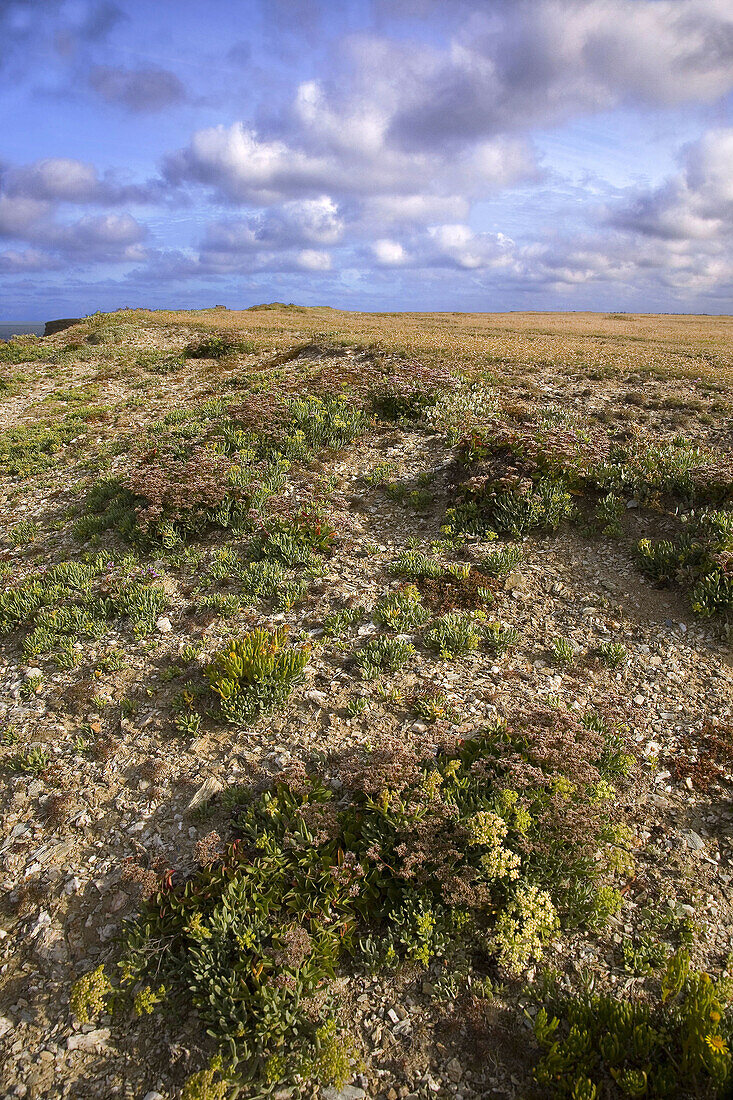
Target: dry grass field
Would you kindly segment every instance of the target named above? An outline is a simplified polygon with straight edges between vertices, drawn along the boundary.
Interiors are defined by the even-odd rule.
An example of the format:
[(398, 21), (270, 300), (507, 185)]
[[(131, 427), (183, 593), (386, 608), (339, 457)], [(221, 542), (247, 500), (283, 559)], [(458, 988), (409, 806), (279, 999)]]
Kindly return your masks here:
[(365, 314), (273, 304), (248, 309), (98, 313), (47, 339), (19, 338), (0, 346), (0, 1094), (7, 1097), (141, 1100), (522, 1098), (727, 1097), (733, 1080), (733, 318), (599, 314)]
[(123, 315), (133, 321), (219, 331), (226, 330), (252, 340), (260, 350), (268, 346), (281, 351), (299, 341), (323, 338), (329, 341), (366, 345), (375, 343), (387, 351), (444, 360), (461, 368), (482, 370), (493, 364), (523, 369), (538, 365), (570, 370), (629, 371), (648, 370), (661, 376), (703, 378), (715, 381), (733, 381), (733, 317), (715, 316), (571, 313), (497, 313), (475, 314), (449, 313), (354, 313), (325, 308), (270, 305), (242, 311), (216, 309), (192, 312), (132, 311)]

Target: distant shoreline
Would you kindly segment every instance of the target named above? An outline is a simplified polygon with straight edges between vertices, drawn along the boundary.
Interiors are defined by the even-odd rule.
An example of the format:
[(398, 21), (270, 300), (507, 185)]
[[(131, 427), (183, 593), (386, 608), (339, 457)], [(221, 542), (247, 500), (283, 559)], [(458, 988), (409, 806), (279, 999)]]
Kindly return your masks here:
[(14, 335), (35, 335), (42, 336), (46, 325), (41, 321), (40, 323), (0, 323), (0, 342), (6, 342)]

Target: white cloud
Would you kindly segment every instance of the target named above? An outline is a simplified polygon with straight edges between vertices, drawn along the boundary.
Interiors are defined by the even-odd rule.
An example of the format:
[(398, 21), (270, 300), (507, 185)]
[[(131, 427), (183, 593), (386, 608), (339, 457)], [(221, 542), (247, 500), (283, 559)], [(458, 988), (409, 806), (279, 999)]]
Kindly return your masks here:
[(331, 256), (326, 251), (311, 249), (304, 249), (299, 252), (297, 256), (298, 265), (305, 270), (314, 271), (328, 271), (331, 267)]
[(671, 106), (688, 102), (713, 102), (733, 87), (733, 11), (728, 0), (498, 0), (490, 5), (476, 4), (473, 13), (446, 51), (420, 50), (408, 53), (399, 45), (394, 46), (394, 62), (400, 61), (401, 101), (391, 120), (390, 133), (408, 148), (433, 147), (439, 142), (457, 144), (508, 131), (548, 125), (576, 115), (632, 104)]
[(402, 265), (406, 263), (408, 258), (407, 254), (403, 246), (399, 242), (384, 238), (376, 241), (373, 246), (373, 251), (376, 262), (381, 266), (389, 267)]
[(101, 178), (93, 165), (72, 158), (54, 157), (42, 159), (25, 165), (5, 167), (1, 175), (1, 189), (7, 196), (43, 201), (64, 202), (74, 204), (95, 204), (118, 205), (122, 203), (145, 203), (160, 195), (160, 188), (155, 184), (139, 185), (121, 183), (116, 180), (113, 173), (107, 173)]
[(672, 240), (716, 240), (733, 233), (733, 127), (709, 132), (684, 150), (681, 158), (683, 170), (660, 187), (652, 190), (637, 192), (628, 203), (609, 212), (609, 220), (612, 225), (648, 236)]

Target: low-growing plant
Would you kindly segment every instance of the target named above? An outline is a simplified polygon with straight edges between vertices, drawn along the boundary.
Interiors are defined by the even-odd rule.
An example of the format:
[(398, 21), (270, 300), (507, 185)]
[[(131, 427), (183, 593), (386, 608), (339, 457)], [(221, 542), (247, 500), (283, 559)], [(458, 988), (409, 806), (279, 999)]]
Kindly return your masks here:
[(308, 588), (307, 581), (304, 579), (298, 580), (284, 581), (278, 585), (276, 593), (276, 605), (279, 610), (288, 611), (304, 600), (307, 594)]
[(602, 497), (596, 504), (595, 513), (595, 520), (605, 535), (616, 537), (623, 535), (623, 528), (620, 521), (626, 511), (626, 506), (623, 499), (611, 492)]
[(198, 713), (182, 711), (175, 715), (173, 722), (175, 729), (180, 733), (189, 736), (196, 736), (200, 732), (201, 724), (201, 717)]
[(476, 479), (464, 486), (462, 502), (447, 510), (444, 525), (447, 532), (458, 533), (463, 532), (475, 535), (504, 534), (518, 538), (535, 529), (556, 531), (563, 520), (571, 517), (575, 510), (570, 493), (564, 486), (547, 477), (542, 477), (534, 481), (517, 476), (499, 479)]
[(338, 637), (345, 633), (349, 627), (354, 626), (363, 619), (366, 614), (366, 610), (362, 605), (351, 608), (344, 608), (336, 610), (327, 614), (323, 621), (323, 631), (326, 638)]
[(456, 716), (456, 708), (450, 701), (444, 690), (436, 688), (428, 688), (414, 695), (410, 703), (412, 712), (418, 717), (426, 721), (454, 720)]
[(367, 642), (354, 656), (354, 662), (359, 669), (364, 679), (374, 679), (384, 672), (388, 671), (393, 672), (404, 666), (411, 658), (416, 651), (412, 643), (394, 638), (380, 637)]
[(603, 641), (597, 647), (596, 651), (600, 659), (607, 665), (612, 668), (619, 668), (628, 662), (629, 656), (628, 651), (622, 643)]
[[(122, 991), (165, 985), (169, 1004), (192, 1007), (217, 1043), (233, 1086), (267, 1087), (316, 1080), (343, 1088), (358, 1059), (329, 984), (349, 960), (375, 969), (405, 962), (424, 968), (434, 960), (484, 958), (489, 952), (512, 974), (538, 958), (563, 919), (573, 883), (587, 880), (596, 894), (603, 882), (598, 856), (604, 809), (588, 805), (586, 790), (597, 785), (600, 773), (593, 761), (601, 744), (568, 717), (561, 731), (574, 797), (555, 799), (558, 744), (543, 719), (514, 735), (498, 726), (467, 741), (460, 749), (423, 757), (405, 749), (356, 758), (344, 772), (337, 796), (331, 783), (297, 765), (270, 790), (232, 798), (237, 840), (185, 882), (170, 878), (125, 929), (118, 978)], [(587, 815), (587, 829), (578, 829), (579, 811)]]
[(389, 568), (394, 575), (410, 579), (415, 579), (428, 577), (439, 578), (445, 571), (445, 567), (434, 558), (418, 550), (407, 550), (392, 562)]
[(205, 670), (212, 690), (219, 696), (223, 713), (228, 721), (236, 723), (249, 721), (257, 715), (284, 703), (297, 683), (301, 680), (303, 671), (310, 658), (310, 645), (287, 646), (287, 628), (279, 627), (273, 630), (259, 628), (242, 637), (230, 640)]
[(70, 997), (70, 1008), (76, 1019), (82, 1024), (88, 1024), (92, 1022), (105, 1010), (107, 999), (112, 992), (112, 986), (103, 964), (95, 969), (79, 978), (72, 986)]
[(408, 585), (399, 591), (385, 595), (377, 601), (374, 611), (374, 620), (385, 627), (402, 633), (412, 630), (426, 622), (430, 617), (430, 612), (423, 606), (419, 590), (413, 585)]
[(551, 644), (551, 653), (553, 661), (559, 666), (565, 668), (569, 667), (574, 663), (576, 654), (574, 646), (567, 638), (561, 637), (556, 637)]
[(535, 1017), (535, 1035), (544, 1053), (535, 1071), (536, 1081), (555, 1095), (581, 1100), (599, 1100), (603, 1096), (663, 1098), (684, 1095), (719, 1096), (730, 1079), (733, 1066), (730, 1050), (731, 1024), (730, 1012), (731, 992), (730, 982), (716, 982), (707, 974), (692, 971), (688, 953), (680, 950), (669, 960), (660, 993), (653, 1000), (609, 994), (590, 994), (572, 997), (558, 991)]
[(524, 557), (522, 549), (516, 546), (507, 545), (499, 547), (481, 558), (480, 565), (482, 571), (491, 576), (502, 576), (510, 573), (520, 564)]
[(424, 641), (428, 647), (438, 652), (441, 659), (451, 660), (458, 656), (472, 651), (478, 648), (481, 637), (481, 626), (475, 615), (468, 613), (451, 612), (436, 620), (424, 634)]
[(20, 546), (34, 541), (40, 532), (40, 527), (38, 523), (32, 520), (23, 520), (11, 527), (7, 533), (7, 541), (13, 545)]
[(498, 657), (517, 644), (520, 639), (520, 635), (516, 628), (510, 625), (506, 625), (492, 621), (485, 624), (483, 628), (483, 642), (491, 654)]
[(40, 693), (44, 678), (41, 674), (36, 674), (25, 677), (20, 686), (20, 692), (21, 698), (27, 699), (31, 699)]
[(202, 597), (200, 602), (203, 608), (207, 608), (226, 618), (235, 616), (242, 609), (243, 601), (239, 595), (232, 593), (214, 593)]
[(40, 746), (33, 746), (26, 750), (18, 752), (4, 759), (4, 763), (11, 771), (19, 774), (36, 776), (42, 774), (47, 768), (51, 760), (49, 753)]

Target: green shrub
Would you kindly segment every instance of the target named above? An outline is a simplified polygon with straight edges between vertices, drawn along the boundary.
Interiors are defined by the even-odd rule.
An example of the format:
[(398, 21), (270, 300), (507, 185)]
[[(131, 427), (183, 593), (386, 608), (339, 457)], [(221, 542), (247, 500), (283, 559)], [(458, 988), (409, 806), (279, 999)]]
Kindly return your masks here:
[(40, 532), (40, 527), (35, 521), (29, 520), (23, 520), (16, 524), (8, 530), (6, 541), (12, 545), (19, 546), (34, 541), (37, 536)]
[(450, 612), (435, 621), (425, 633), (424, 638), (425, 642), (431, 649), (436, 650), (441, 658), (450, 660), (458, 656), (472, 651), (478, 648), (481, 636), (479, 623), (473, 615), (466, 613)]
[(355, 655), (354, 660), (364, 679), (374, 679), (385, 671), (396, 671), (407, 663), (415, 652), (414, 646), (409, 642), (391, 638), (381, 637), (370, 641)]
[(423, 605), (419, 591), (414, 585), (410, 585), (398, 592), (387, 594), (377, 601), (374, 611), (374, 620), (391, 630), (399, 632), (407, 632), (425, 623), (430, 618), (430, 613)]
[(595, 511), (596, 522), (601, 528), (604, 534), (616, 537), (623, 535), (623, 528), (620, 521), (626, 512), (626, 506), (623, 499), (613, 493), (608, 493), (598, 501)]
[(518, 566), (524, 557), (521, 548), (513, 546), (502, 546), (481, 558), (480, 567), (483, 572), (491, 576), (501, 576), (509, 573)]
[(533, 529), (556, 530), (564, 519), (571, 517), (575, 513), (571, 495), (564, 486), (547, 477), (541, 477), (534, 481), (517, 477), (497, 481), (487, 478), (479, 485), (464, 488), (464, 501), (446, 511), (445, 526), (449, 532), (482, 535), (489, 533), (506, 534), (517, 539)]
[(214, 335), (209, 335), (196, 344), (190, 344), (185, 351), (186, 358), (203, 359), (220, 359), (234, 351), (239, 351), (239, 344), (225, 337)]
[(455, 718), (455, 709), (442, 689), (429, 688), (415, 695), (411, 701), (412, 712), (418, 717), (426, 721), (451, 720)]
[(259, 628), (240, 638), (232, 639), (217, 655), (205, 671), (212, 690), (220, 697), (222, 710), (227, 720), (236, 723), (249, 721), (257, 715), (284, 703), (297, 683), (301, 680), (303, 670), (310, 659), (310, 646), (286, 647), (287, 628), (280, 627), (273, 630)]
[(434, 578), (441, 577), (445, 571), (445, 567), (435, 559), (418, 550), (408, 550), (399, 556), (389, 567), (391, 573), (407, 579)]
[(84, 975), (73, 984), (70, 997), (70, 1008), (75, 1018), (82, 1024), (88, 1024), (92, 1022), (105, 1010), (107, 998), (112, 991), (112, 986), (106, 973), (104, 965), (100, 965), (94, 970)]
[(241, 1087), (254, 1080), (262, 1088), (297, 1079), (329, 1081), (340, 1088), (353, 1071), (356, 1052), (340, 1021), (343, 1015), (327, 984), (347, 966), (391, 967), (405, 961), (424, 968), (434, 960), (466, 958), (470, 966), (490, 951), (512, 973), (539, 957), (566, 910), (569, 884), (581, 879), (597, 895), (601, 884), (603, 808), (594, 806), (586, 832), (576, 828), (578, 806), (587, 800), (600, 775), (591, 763), (600, 743), (577, 730), (576, 750), (587, 754), (582, 776), (574, 759), (573, 799), (548, 801), (557, 781), (556, 748), (540, 724), (514, 736), (499, 726), (466, 742), (458, 751), (422, 759), (408, 751), (353, 762), (337, 794), (330, 783), (297, 767), (271, 790), (234, 798), (237, 840), (221, 857), (187, 880), (168, 884), (126, 927), (120, 969), (122, 989), (165, 984), (170, 1002), (195, 1009), (201, 1024), (218, 1043), (232, 1081)]
[(604, 663), (610, 667), (617, 668), (625, 664), (628, 660), (628, 652), (624, 644), (605, 641), (600, 643), (597, 648), (597, 654)]
[(0, 433), (0, 474), (13, 475), (26, 478), (52, 468), (56, 463), (58, 457), (71, 442), (87, 433), (90, 410), (78, 409), (68, 413), (61, 419), (44, 424), (20, 425), (8, 428)]
[(520, 633), (512, 626), (504, 625), (498, 622), (487, 622), (483, 629), (483, 642), (491, 654), (498, 657), (518, 643), (520, 639)]
[(323, 627), (324, 637), (328, 638), (341, 636), (350, 627), (361, 621), (366, 616), (366, 609), (362, 606), (358, 606), (353, 608), (344, 608), (328, 613), (323, 621)]
[(4, 762), (11, 771), (19, 774), (36, 776), (42, 774), (47, 768), (52, 759), (46, 750), (37, 746), (16, 753), (6, 758)]
[(603, 1096), (663, 1098), (684, 1095), (719, 1096), (730, 1079), (733, 1062), (730, 1055), (731, 1019), (727, 1012), (731, 997), (730, 983), (716, 983), (706, 974), (691, 971), (687, 953), (681, 950), (669, 961), (660, 992), (653, 1000), (607, 994), (572, 997), (558, 993), (550, 1000), (549, 1009), (541, 1008), (535, 1020), (535, 1034), (544, 1053), (535, 1071), (535, 1079), (553, 1095), (578, 1100), (599, 1100)]
[(567, 638), (559, 637), (552, 641), (551, 649), (552, 659), (558, 666), (567, 668), (573, 664), (575, 659), (575, 650), (571, 642)]
[(37, 571), (18, 585), (0, 593), (0, 634), (9, 634), (25, 626), (26, 633), (22, 640), (23, 653), (28, 657), (51, 652), (61, 667), (73, 667), (79, 656), (74, 647), (80, 638), (98, 639), (108, 633), (116, 620), (125, 619), (138, 637), (152, 631), (156, 619), (169, 603), (164, 591), (150, 582), (133, 557), (111, 562), (107, 556), (100, 556), (88, 562), (70, 561)]

